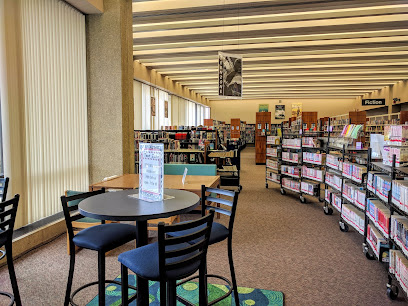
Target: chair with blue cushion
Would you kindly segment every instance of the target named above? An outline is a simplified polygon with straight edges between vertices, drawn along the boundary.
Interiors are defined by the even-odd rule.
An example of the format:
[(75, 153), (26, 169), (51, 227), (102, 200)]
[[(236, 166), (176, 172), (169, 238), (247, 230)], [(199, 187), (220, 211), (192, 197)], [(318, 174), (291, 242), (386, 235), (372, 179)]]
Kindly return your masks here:
[[(205, 278), (206, 256), (214, 215), (214, 211), (212, 209), (209, 214), (197, 220), (171, 225), (165, 225), (162, 221), (158, 226), (158, 242), (151, 244), (120, 254), (118, 259), (121, 264), (122, 294), (122, 305), (128, 305), (137, 297), (135, 296), (129, 299), (127, 287), (128, 287), (128, 268), (140, 277), (146, 279), (160, 282), (160, 305), (176, 305), (176, 281), (190, 276), (199, 270), (199, 305), (205, 305), (207, 301), (207, 288)], [(188, 231), (188, 234), (175, 237), (168, 236), (169, 233), (176, 233), (182, 231)], [(190, 305), (188, 301), (183, 302)]]
[(104, 193), (106, 189), (102, 189), (97, 191), (81, 193), (70, 196), (62, 196), (61, 200), (68, 233), (70, 250), (74, 250), (75, 246), (87, 249), (98, 251), (98, 281), (87, 284), (77, 289), (71, 294), (75, 262), (75, 251), (70, 252), (70, 265), (67, 285), (64, 305), (67, 306), (71, 303), (71, 305), (76, 305), (73, 301), (74, 296), (83, 289), (98, 284), (98, 295), (99, 305), (105, 305), (105, 283), (120, 283), (110, 280), (105, 280), (105, 253), (131, 241), (136, 239), (136, 227), (129, 224), (113, 223), (96, 225), (82, 230), (75, 235), (72, 223), (84, 217), (77, 212), (79, 203), (84, 199), (93, 196)]
[[(230, 290), (224, 295), (210, 302), (209, 305), (212, 305), (226, 298), (233, 292), (235, 300), (235, 304), (239, 306), (239, 300), (234, 266), (232, 254), (232, 236), (238, 198), (239, 193), (234, 191), (205, 187), (207, 186), (202, 185), (201, 205), (202, 207), (202, 216), (205, 216), (207, 210), (211, 209), (218, 213), (229, 216), (228, 227), (227, 227), (220, 223), (214, 221), (209, 242), (210, 245), (223, 241), (227, 238), (227, 247), (231, 278), (231, 282), (222, 276), (210, 274), (206, 274), (206, 278), (211, 277), (221, 279), (229, 284)], [(176, 233), (170, 233), (171, 236), (185, 235), (189, 234), (189, 230)], [(194, 278), (194, 277), (177, 284), (180, 285)], [(216, 203), (217, 207), (208, 204), (210, 203)]]
[(4, 256), (7, 256), (7, 262), (10, 280), (12, 285), (13, 295), (9, 293), (5, 292), (0, 292), (0, 295), (6, 296), (10, 298), (10, 305), (14, 305), (14, 302), (18, 306), (22, 305), (16, 278), (13, 261), (12, 252), (12, 239), (14, 226), (19, 199), (18, 193), (15, 197), (7, 201), (0, 202), (0, 247), (5, 246), (5, 251), (1, 251), (2, 255), (0, 257), (1, 260)]
[[(105, 223), (103, 221), (87, 217), (84, 217), (72, 222), (72, 225), (74, 233), (75, 234), (77, 234), (80, 230)], [(75, 195), (81, 194), (84, 192), (69, 190), (67, 190), (64, 194), (68, 197)], [(68, 202), (68, 206), (78, 205), (82, 199), (77, 200)], [(69, 256), (70, 254), (70, 250), (69, 235), (67, 230), (67, 252)]]

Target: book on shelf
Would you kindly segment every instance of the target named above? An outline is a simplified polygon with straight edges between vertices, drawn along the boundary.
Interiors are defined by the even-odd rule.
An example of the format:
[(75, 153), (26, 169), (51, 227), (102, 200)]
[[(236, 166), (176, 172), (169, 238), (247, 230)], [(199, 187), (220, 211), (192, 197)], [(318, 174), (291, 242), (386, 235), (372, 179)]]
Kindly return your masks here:
[(267, 180), (273, 181), (274, 182), (278, 184), (280, 184), (280, 175), (276, 173), (271, 172), (267, 172), (266, 175)]
[(316, 194), (319, 187), (319, 184), (315, 183), (313, 183), (302, 181), (301, 184), (301, 191), (306, 194), (311, 195), (313, 195), (312, 196)]
[(376, 229), (368, 224), (367, 227), (367, 242), (368, 242), (377, 258), (380, 258), (380, 251), (381, 247), (385, 247), (387, 245), (386, 241)]
[(282, 145), (284, 148), (288, 148), (299, 149), (301, 148), (301, 138), (296, 138), (290, 139), (284, 138), (282, 141)]
[(361, 234), (363, 235), (364, 233), (364, 228), (365, 220), (364, 213), (358, 210), (353, 205), (349, 204), (343, 204), (342, 207), (341, 215), (343, 219), (344, 220)]
[(322, 182), (323, 180), (324, 175), (324, 171), (319, 169), (311, 168), (306, 167), (308, 166), (302, 166), (302, 172), (301, 170), (302, 177), (306, 178), (311, 179)]
[(408, 260), (401, 251), (397, 250), (390, 250), (390, 255), (389, 272), (394, 275), (403, 290), (407, 295), (408, 293)]
[(313, 164), (322, 165), (324, 164), (326, 155), (323, 153), (305, 152), (303, 152), (303, 162), (311, 163)]
[(279, 170), (279, 161), (277, 160), (267, 159), (266, 162), (266, 166), (270, 168), (272, 168), (276, 170)]
[(300, 177), (300, 169), (297, 167), (293, 166), (281, 165), (281, 170), (282, 174), (285, 174), (297, 177)]
[(287, 178), (282, 178), (282, 185), (287, 188), (291, 189), (295, 191), (300, 192), (300, 183), (299, 181), (295, 181)]
[(299, 153), (291, 152), (282, 152), (282, 160), (285, 161), (295, 163), (299, 163), (300, 155)]
[(325, 174), (325, 180), (326, 184), (338, 190), (341, 190), (342, 182), (342, 177), (333, 173), (329, 171), (328, 170)]
[(408, 181), (406, 180), (393, 180), (392, 183), (392, 197), (391, 199), (393, 204), (394, 204), (403, 211), (408, 213)]
[(267, 136), (267, 144), (280, 144), (280, 137), (278, 136)]
[(371, 221), (372, 221), (377, 228), (383, 235), (384, 237), (388, 238), (389, 236), (389, 223), (391, 215), (389, 210), (382, 202), (377, 199), (372, 198), (368, 198), (367, 201), (367, 209), (366, 213)]
[(384, 128), (384, 140), (386, 145), (401, 146), (408, 146), (408, 125), (385, 125)]
[(400, 147), (384, 146), (382, 151), (383, 155), (383, 164), (388, 166), (392, 166), (393, 159), (393, 155), (396, 155), (396, 160), (395, 165), (396, 167), (400, 167), (407, 166), (408, 164), (408, 147)]
[(393, 239), (394, 243), (400, 247), (405, 256), (408, 256), (408, 220), (405, 216), (401, 216), (401, 215), (396, 214), (391, 216), (391, 221), (390, 238)]

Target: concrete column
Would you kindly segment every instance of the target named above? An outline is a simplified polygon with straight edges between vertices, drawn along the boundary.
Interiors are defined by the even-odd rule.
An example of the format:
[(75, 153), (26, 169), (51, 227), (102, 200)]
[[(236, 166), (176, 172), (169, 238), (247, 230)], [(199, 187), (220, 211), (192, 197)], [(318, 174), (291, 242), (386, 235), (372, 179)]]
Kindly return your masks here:
[(88, 120), (90, 176), (90, 183), (94, 183), (108, 176), (134, 172), (134, 142), (133, 138), (134, 114), (133, 89), (133, 58), (132, 51), (133, 47), (132, 26), (132, 0), (104, 0), (104, 13), (99, 15), (90, 15), (86, 16), (87, 36), (87, 60), (88, 82)]

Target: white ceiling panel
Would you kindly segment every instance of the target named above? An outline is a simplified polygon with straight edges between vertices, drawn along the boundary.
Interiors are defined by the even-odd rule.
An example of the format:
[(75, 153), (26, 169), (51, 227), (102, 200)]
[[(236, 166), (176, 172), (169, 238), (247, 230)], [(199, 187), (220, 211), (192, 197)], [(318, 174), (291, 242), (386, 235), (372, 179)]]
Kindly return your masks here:
[(408, 3), (404, 0), (387, 1), (373, 0), (310, 0), (306, 1), (284, 0), (162, 0), (148, 1), (138, 0), (133, 2), (133, 54), (135, 60), (210, 99), (218, 99), (218, 50), (243, 55), (243, 98), (259, 98), (355, 97), (408, 78)]

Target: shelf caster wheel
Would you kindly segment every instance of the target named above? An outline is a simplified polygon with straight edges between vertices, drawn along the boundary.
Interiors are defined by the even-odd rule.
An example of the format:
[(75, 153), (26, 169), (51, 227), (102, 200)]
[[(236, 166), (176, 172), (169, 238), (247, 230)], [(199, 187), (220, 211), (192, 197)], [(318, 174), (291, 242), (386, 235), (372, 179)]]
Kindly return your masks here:
[(242, 191), (243, 187), (242, 189), (242, 185), (239, 185), (239, 191)]
[(387, 288), (387, 296), (392, 300), (393, 300), (397, 299), (399, 291), (398, 287), (396, 286), (392, 286)]
[(322, 202), (320, 203), (324, 202), (324, 199), (323, 199), (319, 197), (319, 202)]
[(343, 232), (348, 232), (349, 230), (349, 226), (345, 223), (340, 221), (339, 224), (340, 230)]
[(265, 187), (268, 188), (268, 184), (266, 183)]
[(300, 202), (304, 204), (306, 203), (306, 198), (302, 196), (300, 196)]
[(370, 254), (368, 246), (364, 243), (363, 244), (363, 252), (368, 260), (373, 260), (375, 259), (374, 255)]
[(281, 187), (280, 191), (282, 195), (286, 195), (286, 191), (282, 188)]
[(331, 207), (325, 206), (322, 208), (324, 209), (324, 213), (327, 215), (332, 215), (333, 213), (333, 209)]

